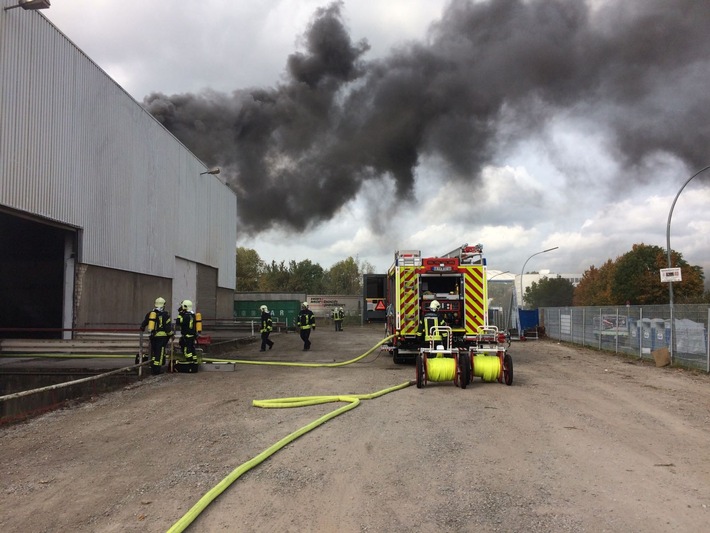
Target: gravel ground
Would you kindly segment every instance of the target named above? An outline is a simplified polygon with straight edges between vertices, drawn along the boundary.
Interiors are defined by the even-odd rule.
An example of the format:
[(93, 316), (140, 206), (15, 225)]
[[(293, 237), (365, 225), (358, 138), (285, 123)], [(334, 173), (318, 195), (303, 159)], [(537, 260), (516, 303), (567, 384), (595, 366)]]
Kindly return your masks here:
[[(367, 401), (298, 438), (229, 485), (190, 525), (187, 531), (284, 532), (322, 531), (327, 532), (707, 532), (710, 519), (710, 379), (707, 374), (653, 366), (635, 360), (542, 340), (514, 343), (510, 349), (515, 365), (513, 386), (475, 381), (465, 390), (448, 383), (431, 383), (419, 390), (413, 385)], [(373, 393), (415, 379), (413, 365), (395, 365), (387, 353), (377, 350), (362, 361), (336, 369), (238, 364), (235, 371), (158, 375), (117, 391), (18, 425), (0, 428), (2, 505), (0, 530), (4, 532), (166, 532), (205, 495), (237, 468), (284, 437), (347, 403), (334, 403), (285, 409), (254, 408), (252, 401), (272, 398)], [(349, 327), (339, 334), (322, 325), (312, 336), (313, 349), (304, 353), (297, 334), (274, 335), (275, 349), (260, 355), (257, 343), (228, 354), (236, 359), (327, 363), (351, 360), (377, 343), (383, 336), (382, 326)]]

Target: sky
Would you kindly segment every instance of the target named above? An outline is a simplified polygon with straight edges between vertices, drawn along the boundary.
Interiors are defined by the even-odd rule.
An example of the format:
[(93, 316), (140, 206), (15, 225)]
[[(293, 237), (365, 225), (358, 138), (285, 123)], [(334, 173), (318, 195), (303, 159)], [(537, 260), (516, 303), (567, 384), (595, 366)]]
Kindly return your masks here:
[[(174, 134), (236, 191), (238, 200), (238, 245), (255, 249), (266, 263), (310, 260), (326, 269), (349, 256), (383, 274), (392, 263), (395, 250), (418, 249), (425, 256), (441, 255), (465, 243), (482, 244), (489, 268), (516, 273), (544, 270), (578, 274), (622, 255), (639, 243), (665, 248), (672, 203), (687, 180), (710, 164), (710, 5), (692, 0), (357, 0), (337, 2), (302, 0), (184, 0), (167, 4), (148, 0), (55, 0), (43, 14), (135, 99), (153, 113)], [(690, 181), (678, 198), (671, 217), (671, 247), (710, 275), (710, 169)]]

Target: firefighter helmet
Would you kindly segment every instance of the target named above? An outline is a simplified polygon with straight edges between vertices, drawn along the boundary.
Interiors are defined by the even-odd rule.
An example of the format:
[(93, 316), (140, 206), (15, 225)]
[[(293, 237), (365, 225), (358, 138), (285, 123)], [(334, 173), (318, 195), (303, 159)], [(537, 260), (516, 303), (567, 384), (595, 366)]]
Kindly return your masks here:
[(434, 312), (438, 311), (441, 305), (437, 300), (432, 300), (432, 301), (430, 304), (430, 310)]
[(193, 304), (191, 300), (183, 300), (182, 304), (182, 308), (187, 311), (191, 311), (193, 307)]
[(154, 304), (155, 308), (162, 308), (165, 304), (166, 302), (164, 298), (160, 297), (159, 297), (155, 300)]
[(268, 312), (268, 309), (266, 305), (261, 305), (260, 307), (260, 311), (263, 312)]
[(308, 302), (303, 302), (302, 305), (303, 308), (308, 308), (309, 306)]

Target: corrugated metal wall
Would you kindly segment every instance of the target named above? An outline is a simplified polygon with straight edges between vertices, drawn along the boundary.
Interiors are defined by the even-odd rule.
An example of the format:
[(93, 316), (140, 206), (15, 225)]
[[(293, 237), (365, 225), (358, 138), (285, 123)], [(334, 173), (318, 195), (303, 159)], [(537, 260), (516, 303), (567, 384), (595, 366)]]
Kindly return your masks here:
[(15, 9), (0, 12), (0, 204), (81, 229), (79, 262), (172, 279), (176, 256), (218, 269), (218, 286), (233, 289), (235, 284), (236, 216), (236, 195), (213, 175), (199, 176), (206, 167), (40, 13)]

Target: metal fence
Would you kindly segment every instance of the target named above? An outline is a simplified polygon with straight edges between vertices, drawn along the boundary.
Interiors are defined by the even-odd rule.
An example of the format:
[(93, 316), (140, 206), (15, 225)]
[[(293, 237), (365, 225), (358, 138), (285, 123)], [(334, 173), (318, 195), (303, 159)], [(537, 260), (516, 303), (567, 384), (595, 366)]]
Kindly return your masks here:
[(708, 344), (708, 325), (710, 321), (710, 306), (704, 305), (674, 305), (673, 314), (675, 325), (671, 332), (669, 306), (570, 307), (550, 308), (539, 308), (540, 325), (544, 326), (546, 335), (553, 339), (620, 353), (651, 359), (653, 350), (670, 347), (673, 335), (673, 363), (690, 368), (700, 369), (710, 372), (710, 348)]

